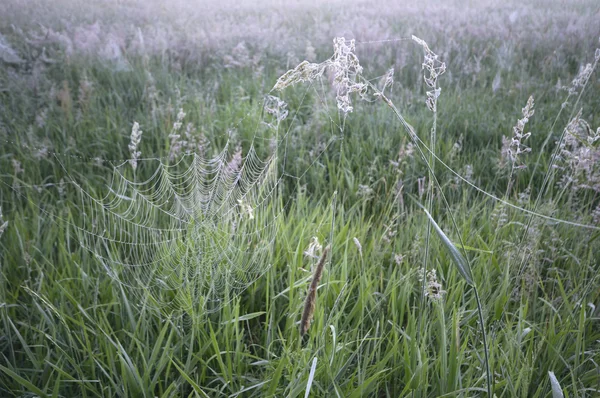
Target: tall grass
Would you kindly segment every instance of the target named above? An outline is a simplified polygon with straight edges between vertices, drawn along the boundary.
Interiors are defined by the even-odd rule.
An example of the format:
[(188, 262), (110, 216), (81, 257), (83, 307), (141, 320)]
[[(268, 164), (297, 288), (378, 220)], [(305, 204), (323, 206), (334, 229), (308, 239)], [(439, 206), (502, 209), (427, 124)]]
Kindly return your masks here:
[[(560, 143), (583, 136), (583, 128), (567, 128), (578, 113), (594, 131), (600, 124), (597, 70), (573, 94), (555, 87), (559, 79), (569, 88), (581, 64), (594, 63), (596, 39), (576, 41), (587, 24), (577, 25), (573, 39), (551, 34), (572, 46), (562, 46), (542, 37), (528, 38), (530, 26), (514, 27), (510, 62), (495, 55), (503, 46), (473, 32), (461, 32), (461, 40), (447, 50), (437, 35), (453, 26), (432, 27), (430, 46), (448, 65), (434, 114), (427, 107), (421, 72), (422, 51), (405, 40), (382, 43), (355, 43), (369, 96), (381, 89), (376, 83), (394, 63), (394, 84), (365, 102), (350, 94), (352, 113), (340, 113), (328, 77), (286, 88), (280, 95), (289, 112), (274, 137), (289, 142), (280, 158), (282, 210), (273, 249), (274, 263), (259, 280), (217, 312), (196, 314), (194, 321), (154, 308), (149, 295), (135, 294), (112, 280), (96, 259), (80, 247), (70, 224), (80, 225), (85, 212), (65, 170), (90, 186), (95, 196), (104, 193), (115, 164), (138, 157), (170, 157), (174, 152), (173, 126), (182, 110), (191, 129), (177, 131), (180, 148), (217, 153), (230, 138), (245, 152), (252, 140), (260, 153), (270, 153), (271, 137), (266, 133), (257, 140), (257, 127), (266, 122), (261, 97), (294, 62), (277, 51), (267, 54), (249, 40), (245, 50), (228, 51), (231, 67), (219, 68), (220, 59), (205, 59), (202, 70), (187, 61), (185, 44), (169, 53), (125, 54), (127, 69), (96, 61), (94, 52), (68, 54), (53, 44), (46, 50), (55, 62), (37, 61), (36, 46), (2, 23), (0, 30), (25, 63), (8, 65), (0, 71), (0, 208), (0, 396), (324, 396), (447, 397), (495, 395), (499, 397), (594, 396), (600, 392), (598, 311), (600, 300), (598, 223), (593, 214), (599, 199), (595, 189), (560, 184), (569, 169)], [(513, 174), (501, 167), (501, 146), (531, 93), (536, 97), (536, 114), (528, 123), (530, 155), (523, 160), (528, 167)], [(308, 249), (314, 237), (330, 246), (322, 277), (314, 279), (309, 269), (318, 253)], [(317, 61), (330, 55), (330, 38), (312, 41)], [(560, 16), (594, 14), (593, 5), (582, 2)], [(428, 296), (426, 272), (435, 269), (438, 297)], [(526, 8), (522, 15), (539, 16), (535, 24), (548, 23), (550, 14)], [(309, 316), (303, 316), (307, 291), (318, 292)], [(302, 344), (298, 344), (301, 319), (313, 318)], [(419, 198), (419, 179), (427, 176), (426, 194)], [(75, 32), (77, 27), (55, 24), (53, 31)], [(148, 176), (140, 158), (135, 178)], [(431, 20), (417, 33), (426, 39)], [(502, 76), (500, 87), (491, 87), (499, 70)], [(133, 149), (132, 121), (139, 122)], [(260, 55), (260, 65), (253, 62), (253, 51)], [(535, 58), (524, 55), (533, 48)]]

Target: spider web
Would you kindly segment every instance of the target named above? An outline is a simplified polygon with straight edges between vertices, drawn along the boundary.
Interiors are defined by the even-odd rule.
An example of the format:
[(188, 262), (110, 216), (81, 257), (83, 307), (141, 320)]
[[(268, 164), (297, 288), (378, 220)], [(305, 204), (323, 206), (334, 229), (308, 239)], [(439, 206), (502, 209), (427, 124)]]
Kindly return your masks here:
[(265, 272), (269, 268), (278, 215), (280, 211), (277, 205), (277, 153), (261, 160), (252, 144), (244, 157), (238, 152), (231, 153), (229, 142), (215, 158), (208, 158), (196, 153), (185, 155), (175, 164), (170, 165), (159, 159), (145, 161), (145, 167), (157, 167), (148, 180), (138, 181), (125, 177), (126, 162), (114, 168), (111, 183), (105, 196), (99, 199), (79, 188), (82, 206), (85, 211), (82, 224), (76, 226), (81, 245), (92, 253), (111, 277), (144, 297), (149, 305), (190, 313), (197, 309), (216, 311)]

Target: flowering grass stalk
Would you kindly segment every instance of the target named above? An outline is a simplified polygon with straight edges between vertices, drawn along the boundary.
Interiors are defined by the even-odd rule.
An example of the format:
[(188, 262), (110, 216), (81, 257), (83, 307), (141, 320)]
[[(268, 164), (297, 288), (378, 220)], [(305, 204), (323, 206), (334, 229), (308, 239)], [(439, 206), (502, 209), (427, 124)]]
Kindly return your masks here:
[(134, 122), (131, 133), (130, 142), (128, 146), (130, 153), (130, 157), (129, 161), (134, 171), (137, 169), (139, 157), (141, 156), (141, 151), (138, 150), (138, 147), (141, 141), (142, 133), (143, 133), (140, 127), (138, 122)]

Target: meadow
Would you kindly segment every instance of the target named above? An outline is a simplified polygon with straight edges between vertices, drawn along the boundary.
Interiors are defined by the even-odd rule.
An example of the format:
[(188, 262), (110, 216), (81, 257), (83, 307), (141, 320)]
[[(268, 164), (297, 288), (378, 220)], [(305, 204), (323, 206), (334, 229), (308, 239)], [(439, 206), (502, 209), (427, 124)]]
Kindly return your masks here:
[(0, 9), (0, 397), (470, 397), (600, 397), (600, 6), (596, 0), (399, 2), (295, 2), (205, 1), (71, 0), (3, 0)]

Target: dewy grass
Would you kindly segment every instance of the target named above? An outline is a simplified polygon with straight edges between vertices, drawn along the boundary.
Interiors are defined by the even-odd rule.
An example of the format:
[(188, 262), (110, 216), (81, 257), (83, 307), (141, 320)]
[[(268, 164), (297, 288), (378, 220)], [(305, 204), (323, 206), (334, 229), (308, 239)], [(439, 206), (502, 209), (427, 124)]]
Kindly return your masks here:
[[(428, 217), (450, 253), (461, 274), (469, 284), (474, 288), (483, 340), (484, 351), (485, 355), (484, 361), (487, 378), (487, 396), (492, 397), (492, 377), (490, 367), (485, 325), (480, 297), (472, 278), (469, 264), (435, 222), (429, 213), (425, 210)], [(445, 71), (445, 66), (443, 62), (439, 68), (434, 66), (437, 59), (424, 41), (413, 36), (414, 40), (425, 48), (425, 61), (422, 66), (430, 72), (430, 77), (425, 79), (427, 85), (434, 90), (427, 93), (427, 108), (434, 113), (434, 123), (431, 133), (430, 147), (429, 151), (434, 159), (436, 119), (437, 101), (440, 90), (436, 88), (437, 76)], [(524, 125), (533, 114), (533, 97), (530, 97), (523, 112), (524, 119), (519, 120), (518, 126), (514, 128), (515, 136), (508, 151), (512, 164), (512, 169), (525, 167), (521, 165), (515, 167), (518, 155), (530, 151), (530, 148), (523, 147), (521, 141), (529, 137), (530, 133), (524, 134), (523, 129)], [(414, 128), (405, 121), (391, 102), (384, 94), (367, 81), (365, 82), (375, 91), (376, 95), (389, 105), (403, 124), (414, 144), (418, 149), (430, 172), (431, 180), (435, 181), (440, 190), (442, 188), (434, 172), (432, 158), (428, 163), (419, 145), (419, 140), (414, 132)], [(428, 232), (426, 246), (426, 258), (424, 264), (426, 270), (429, 247), (429, 234)], [(441, 194), (445, 205), (449, 209), (448, 201), (442, 191)], [(422, 272), (423, 277), (423, 292), (425, 284), (425, 272)], [(356, 72), (357, 77), (361, 77), (362, 69)], [(458, 231), (456, 223), (451, 215), (454, 226)], [(337, 67), (342, 69), (346, 68), (342, 65)], [(508, 180), (512, 180), (512, 173)], [(305, 79), (310, 82), (313, 79)], [(333, 65), (334, 70), (337, 65)]]
[[(348, 0), (343, 8), (324, 6), (299, 17), (306, 3), (267, 19), (262, 5), (211, 6), (202, 10), (201, 23), (188, 24), (197, 14), (181, 1), (162, 13), (155, 6), (110, 8), (72, 0), (60, 8), (43, 1), (34, 9), (13, 6), (17, 1), (0, 2), (0, 36), (7, 60), (0, 69), (0, 288), (0, 396), (208, 396), (259, 397), (271, 396), (394, 397), (483, 396), (487, 394), (481, 327), (485, 327), (493, 394), (499, 397), (590, 396), (599, 395), (597, 318), (600, 306), (598, 196), (591, 188), (572, 189), (559, 184), (576, 158), (557, 159), (544, 185), (554, 149), (566, 157), (558, 144), (562, 129), (578, 114), (595, 133), (600, 125), (596, 77), (586, 66), (598, 42), (597, 2), (584, 0), (571, 7), (559, 1), (545, 1), (543, 11), (512, 0), (498, 4), (482, 0), (469, 9), (453, 4), (423, 10), (392, 2), (376, 9)], [(114, 282), (131, 270), (114, 263), (106, 270), (92, 253), (81, 248), (74, 225), (86, 225), (91, 233), (101, 236), (108, 221), (97, 211), (81, 205), (79, 182), (96, 198), (106, 195), (118, 164), (129, 184), (150, 181), (145, 197), (180, 215), (175, 194), (158, 197), (173, 188), (192, 200), (195, 190), (186, 188), (189, 152), (213, 162), (229, 139), (233, 156), (221, 160), (235, 170), (253, 145), (262, 159), (278, 153), (277, 196), (281, 203), (275, 236), (254, 229), (236, 258), (272, 244), (264, 275), (214, 311), (177, 314), (156, 303), (201, 300), (203, 289), (176, 281), (203, 279), (198, 267), (185, 267), (185, 274), (156, 267), (167, 279), (140, 272), (137, 276), (154, 281), (150, 291)], [(354, 45), (364, 78), (355, 75), (356, 69), (338, 74), (340, 89), (330, 86), (337, 75), (327, 68), (318, 80), (291, 85), (264, 106), (261, 99), (284, 71), (301, 63), (317, 64), (331, 54), (331, 30), (355, 31)], [(507, 176), (498, 172), (502, 135), (510, 134), (516, 112), (531, 94), (536, 98), (536, 115), (527, 123), (532, 135), (525, 142), (534, 155), (521, 158), (528, 167), (515, 174), (513, 189), (506, 195)], [(297, 344), (305, 297), (313, 276), (306, 264), (319, 262), (318, 241), (331, 244), (309, 330), (310, 344)], [(232, 242), (216, 237), (264, 214), (249, 198), (236, 197), (229, 224), (207, 219), (203, 224), (218, 245)], [(438, 93), (422, 79), (423, 46), (408, 46), (413, 31), (448, 64)], [(476, 296), (434, 226), (412, 200), (422, 190), (422, 204), (461, 255), (474, 265), (469, 275), (477, 287)], [(586, 143), (595, 140), (581, 121), (572, 135), (565, 131), (564, 149), (585, 160)], [(145, 131), (134, 152), (141, 151), (133, 179), (130, 148), (133, 120)], [(128, 261), (126, 230), (116, 230), (112, 260)], [(156, 209), (157, 223), (175, 235), (177, 221)], [(180, 248), (201, 259), (200, 242), (185, 239)], [(180, 166), (150, 178), (157, 169), (147, 157)], [(135, 215), (125, 199), (116, 202), (115, 214)], [(142, 233), (145, 243), (169, 240), (155, 231)], [(577, 90), (571, 94), (556, 87), (577, 77)], [(230, 270), (228, 281), (235, 283), (254, 276)], [(418, 270), (427, 262), (425, 301)], [(354, 60), (340, 44), (339, 65)], [(491, 217), (500, 203), (504, 208), (501, 222)], [(249, 27), (243, 44), (237, 34), (239, 26)], [(205, 259), (203, 270), (211, 273), (214, 263)], [(160, 289), (161, 280), (180, 289)], [(210, 190), (210, 174), (201, 190)]]

